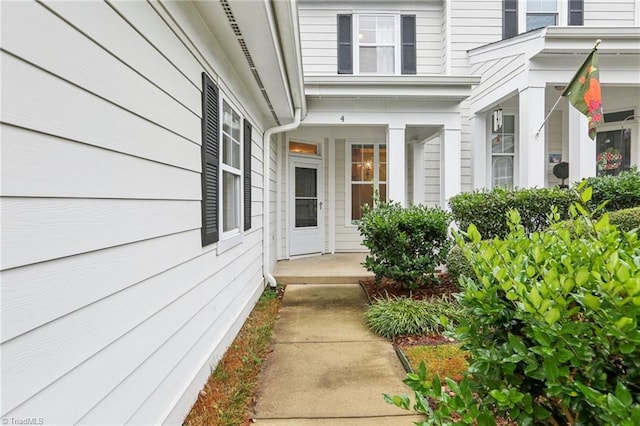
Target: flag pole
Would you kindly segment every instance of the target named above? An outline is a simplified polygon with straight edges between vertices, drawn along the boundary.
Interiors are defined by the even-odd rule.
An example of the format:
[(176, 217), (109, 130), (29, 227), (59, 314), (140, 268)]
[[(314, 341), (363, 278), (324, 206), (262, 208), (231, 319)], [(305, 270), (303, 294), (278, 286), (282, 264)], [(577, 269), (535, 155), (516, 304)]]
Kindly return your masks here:
[[(541, 131), (550, 117), (550, 116), (557, 106), (563, 96), (564, 95), (562, 93), (558, 98), (549, 112), (546, 116), (543, 122), (535, 135), (536, 140), (538, 138)], [(597, 39), (594, 46), (592, 50), (589, 54), (594, 50), (597, 49), (601, 42), (601, 39)], [(575, 75), (570, 81), (571, 82), (574, 78), (575, 80)], [(564, 89), (563, 88), (563, 93), (566, 89), (566, 85)], [(581, 71), (579, 67), (578, 72)]]

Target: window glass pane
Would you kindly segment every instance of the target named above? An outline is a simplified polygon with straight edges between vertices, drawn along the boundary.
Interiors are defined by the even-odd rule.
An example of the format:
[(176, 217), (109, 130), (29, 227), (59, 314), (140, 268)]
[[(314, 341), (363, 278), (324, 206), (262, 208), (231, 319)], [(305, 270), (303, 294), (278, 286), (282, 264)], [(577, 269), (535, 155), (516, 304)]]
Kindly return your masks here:
[(513, 115), (503, 115), (503, 122), (502, 131), (507, 134), (513, 134), (515, 131), (515, 116)]
[(307, 168), (295, 167), (295, 197), (317, 197), (317, 170), (312, 168)]
[(504, 187), (509, 189), (513, 188), (513, 156), (493, 156), (492, 159), (492, 167), (493, 187)]
[(225, 102), (224, 101), (223, 110), (223, 120), (222, 118), (223, 126), (223, 132), (229, 134), (231, 133), (232, 113), (230, 106)]
[(373, 73), (377, 71), (376, 47), (360, 47), (359, 52), (359, 58), (360, 72), (367, 73)]
[(231, 173), (223, 170), (223, 180), (222, 184), (223, 196), (223, 203), (222, 207), (223, 213), (223, 231), (226, 232), (239, 228), (239, 213), (240, 199), (239, 201), (240, 176)]
[(227, 134), (223, 134), (222, 152), (223, 162), (223, 163), (228, 165), (232, 165), (232, 147), (233, 143), (231, 139)]
[(317, 199), (296, 199), (295, 203), (295, 225), (297, 228), (304, 227), (310, 227), (317, 226)]
[(556, 14), (527, 14), (526, 20), (527, 30), (528, 31), (544, 27), (551, 26), (556, 26)]
[(240, 129), (241, 123), (240, 116), (234, 111), (233, 110), (232, 117), (232, 136), (234, 140), (239, 141), (240, 139)]
[(532, 11), (553, 12), (557, 12), (557, 0), (527, 0), (527, 11), (531, 12)]
[(374, 178), (374, 168), (373, 164), (374, 160), (374, 145), (352, 145), (352, 152), (351, 179), (353, 181), (372, 181)]
[(386, 145), (380, 145), (379, 148), (379, 162), (380, 160), (379, 169), (379, 176), (378, 180), (381, 182), (385, 182), (387, 180), (387, 176)]
[(289, 152), (299, 154), (303, 154), (318, 155), (318, 146), (315, 144), (311, 144), (307, 143), (290, 141), (289, 144)]
[(514, 136), (505, 134), (504, 135), (498, 134), (494, 134), (492, 140), (492, 153), (514, 153)]
[(362, 184), (352, 184), (352, 220), (357, 220), (361, 219), (362, 215), (362, 208), (365, 204), (372, 205), (373, 199), (373, 188), (371, 184), (364, 183)]
[(231, 145), (231, 165), (236, 168), (240, 169), (240, 145), (237, 141), (233, 141)]
[(387, 185), (385, 184), (380, 184), (379, 187), (379, 193), (380, 201), (382, 202), (386, 202), (387, 200)]
[(377, 17), (377, 40), (376, 40), (378, 44), (393, 44), (395, 39), (395, 17), (390, 16)]
[(394, 47), (360, 47), (359, 51), (360, 67), (360, 71), (364, 73), (393, 73), (395, 68), (394, 57)]

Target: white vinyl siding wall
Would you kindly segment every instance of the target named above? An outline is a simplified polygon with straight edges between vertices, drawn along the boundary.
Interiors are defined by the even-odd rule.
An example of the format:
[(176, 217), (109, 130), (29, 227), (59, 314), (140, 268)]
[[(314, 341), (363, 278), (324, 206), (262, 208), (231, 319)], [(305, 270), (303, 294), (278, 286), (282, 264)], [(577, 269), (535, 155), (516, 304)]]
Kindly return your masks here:
[(417, 74), (440, 74), (442, 70), (442, 39), (441, 32), (442, 6), (440, 2), (433, 1), (416, 4), (420, 9), (396, 9), (391, 2), (384, 5), (384, 10), (358, 9), (357, 4), (351, 9), (324, 7), (320, 5), (302, 1), (299, 6), (301, 41), (304, 71), (306, 75), (337, 75), (337, 14), (376, 13), (380, 12), (396, 14), (416, 14), (416, 56)]
[[(200, 234), (201, 220), (200, 158), (201, 72), (228, 69), (218, 65), (224, 58), (212, 57), (216, 40), (191, 39), (195, 25), (203, 25), (194, 9), (186, 3), (167, 7), (181, 13), (170, 16), (165, 6), (140, 2), (37, 3), (9, 2), (2, 4), (2, 227), (2, 418), (42, 417), (47, 424), (125, 424), (180, 423), (216, 361), (222, 356), (262, 289), (262, 176), (261, 125), (253, 122), (253, 225), (242, 244), (218, 256), (214, 245), (202, 248)], [(231, 86), (242, 86), (231, 76), (221, 76)], [(175, 27), (174, 18), (186, 34)]]
[(616, 27), (628, 27), (640, 25), (640, 22), (636, 22), (638, 14), (637, 8), (640, 8), (640, 2), (636, 0), (596, 1), (584, 0), (584, 26), (599, 27), (605, 27), (609, 26)]

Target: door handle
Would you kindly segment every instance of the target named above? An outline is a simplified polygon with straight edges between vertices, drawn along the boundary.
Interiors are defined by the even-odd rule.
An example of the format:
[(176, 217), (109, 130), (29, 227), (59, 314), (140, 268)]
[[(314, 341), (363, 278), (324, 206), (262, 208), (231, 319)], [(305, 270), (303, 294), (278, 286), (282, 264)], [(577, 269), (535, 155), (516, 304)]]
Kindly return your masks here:
[(319, 201), (319, 208), (321, 211), (323, 204), (323, 202), (321, 201)]

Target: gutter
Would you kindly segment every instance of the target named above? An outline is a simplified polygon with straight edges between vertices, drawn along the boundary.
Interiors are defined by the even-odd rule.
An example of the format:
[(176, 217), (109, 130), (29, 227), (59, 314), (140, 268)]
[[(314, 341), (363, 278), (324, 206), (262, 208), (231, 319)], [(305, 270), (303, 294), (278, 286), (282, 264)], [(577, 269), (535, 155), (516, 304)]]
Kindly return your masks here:
[(270, 128), (265, 131), (263, 137), (263, 216), (264, 220), (263, 227), (263, 275), (265, 279), (271, 287), (276, 287), (277, 283), (274, 277), (269, 270), (270, 260), (269, 248), (270, 234), (270, 192), (269, 188), (270, 180), (269, 166), (270, 154), (271, 136), (275, 134), (297, 129), (301, 122), (302, 113), (301, 108), (295, 108), (294, 119), (292, 123), (287, 124)]

